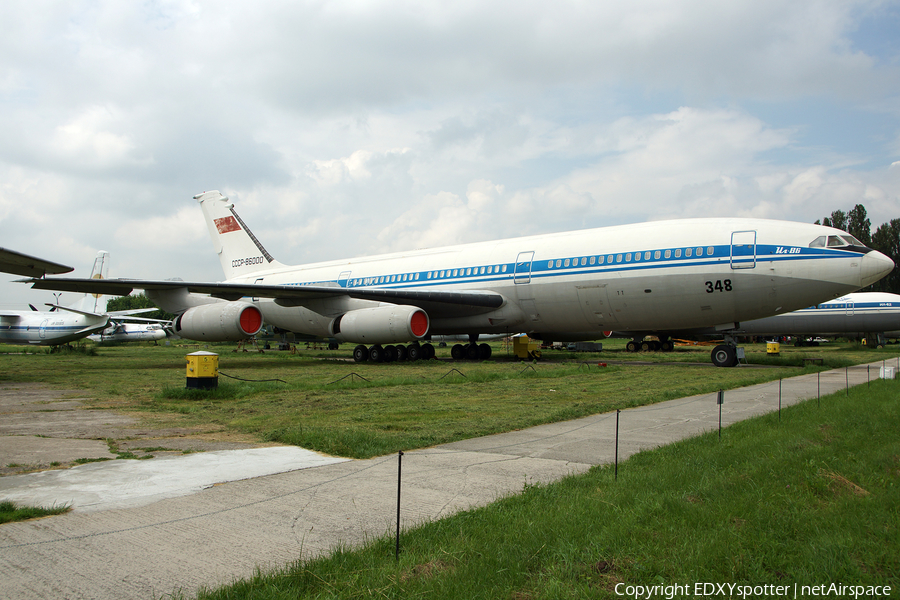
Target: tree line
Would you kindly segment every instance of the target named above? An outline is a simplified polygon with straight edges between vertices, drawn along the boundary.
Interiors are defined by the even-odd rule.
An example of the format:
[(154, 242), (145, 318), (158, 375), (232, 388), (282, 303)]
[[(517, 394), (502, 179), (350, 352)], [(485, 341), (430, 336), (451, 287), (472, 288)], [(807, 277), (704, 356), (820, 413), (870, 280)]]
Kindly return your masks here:
[(859, 291), (870, 292), (874, 291), (900, 294), (900, 219), (893, 219), (877, 227), (873, 234), (871, 223), (865, 208), (862, 204), (857, 204), (847, 213), (840, 210), (833, 211), (829, 217), (825, 217), (820, 224), (819, 219), (815, 223), (836, 228), (848, 232), (865, 245), (882, 253), (892, 259), (897, 266), (889, 275), (872, 285)]
[[(118, 297), (110, 299), (107, 304), (107, 311), (115, 311), (150, 308), (157, 308), (156, 305), (143, 293)], [(175, 318), (173, 314), (157, 309), (158, 311), (136, 315), (143, 318), (147, 318), (165, 320), (171, 320)]]

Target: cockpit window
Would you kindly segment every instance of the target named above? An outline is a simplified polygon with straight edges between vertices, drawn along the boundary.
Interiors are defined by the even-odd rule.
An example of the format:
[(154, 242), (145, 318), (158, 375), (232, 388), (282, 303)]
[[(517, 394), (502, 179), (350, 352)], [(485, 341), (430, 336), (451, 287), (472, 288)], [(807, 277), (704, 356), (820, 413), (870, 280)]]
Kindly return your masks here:
[(819, 236), (809, 244), (809, 248), (843, 248), (857, 252), (866, 253), (870, 251), (865, 245), (852, 235), (844, 233), (840, 235)]

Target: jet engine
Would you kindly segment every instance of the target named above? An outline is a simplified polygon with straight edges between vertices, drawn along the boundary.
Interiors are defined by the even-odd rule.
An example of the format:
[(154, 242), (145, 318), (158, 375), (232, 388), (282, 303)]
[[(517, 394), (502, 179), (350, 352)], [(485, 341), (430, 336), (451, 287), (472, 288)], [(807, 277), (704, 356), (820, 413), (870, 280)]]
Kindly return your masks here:
[(227, 302), (210, 304), (198, 306), (188, 309), (175, 320), (174, 329), (177, 334), (185, 338), (200, 341), (238, 341), (251, 337), (259, 332), (262, 327), (263, 319), (260, 310), (254, 305), (244, 302)]
[(333, 336), (342, 341), (367, 344), (401, 343), (421, 339), (428, 333), (430, 322), (426, 312), (417, 307), (404, 305), (392, 305), (350, 311), (336, 318), (331, 325), (331, 332)]

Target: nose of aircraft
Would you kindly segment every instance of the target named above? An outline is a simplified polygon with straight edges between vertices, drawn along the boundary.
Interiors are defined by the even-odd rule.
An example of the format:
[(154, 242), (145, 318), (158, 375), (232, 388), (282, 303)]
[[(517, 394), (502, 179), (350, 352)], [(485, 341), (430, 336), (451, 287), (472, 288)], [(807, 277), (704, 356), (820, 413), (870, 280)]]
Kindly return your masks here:
[(861, 279), (860, 283), (861, 287), (866, 287), (876, 282), (884, 277), (892, 271), (895, 266), (893, 261), (888, 257), (880, 252), (876, 251), (871, 251), (864, 255), (861, 264)]

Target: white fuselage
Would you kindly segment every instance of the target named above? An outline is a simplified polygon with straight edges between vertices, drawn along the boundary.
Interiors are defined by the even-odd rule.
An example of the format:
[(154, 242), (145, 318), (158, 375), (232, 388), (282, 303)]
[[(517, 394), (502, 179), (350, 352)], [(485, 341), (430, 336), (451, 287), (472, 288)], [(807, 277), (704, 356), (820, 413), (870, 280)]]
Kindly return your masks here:
[(98, 334), (89, 336), (93, 341), (108, 342), (158, 341), (166, 338), (166, 332), (162, 325), (156, 324), (118, 323), (105, 328)]
[(755, 335), (844, 335), (856, 337), (868, 334), (884, 334), (894, 338), (900, 330), (900, 295), (875, 292), (861, 292), (840, 297), (833, 300), (778, 316), (743, 322), (737, 332)]
[(39, 311), (0, 311), (0, 342), (11, 344), (55, 345), (68, 343), (102, 330), (108, 323), (108, 317), (104, 315), (89, 316), (60, 310), (55, 312)]
[[(500, 308), (444, 311), (439, 303), (427, 309), (431, 322), (430, 334), (445, 334), (525, 332), (548, 340), (597, 339), (604, 330), (651, 332), (709, 327), (732, 328), (739, 322), (797, 310), (851, 292), (883, 276), (893, 264), (878, 252), (865, 253), (845, 248), (811, 247), (813, 240), (836, 230), (809, 224), (753, 219), (693, 219), (648, 223), (512, 239), (274, 269), (231, 278), (227, 282), (298, 286), (309, 285), (370, 289), (462, 291), (490, 291), (504, 296)], [(332, 319), (347, 311), (380, 305), (372, 300), (330, 297), (303, 301), (302, 306), (281, 305), (270, 299), (252, 299), (268, 323), (293, 331), (328, 336)], [(247, 257), (248, 264), (260, 264), (262, 257)]]

